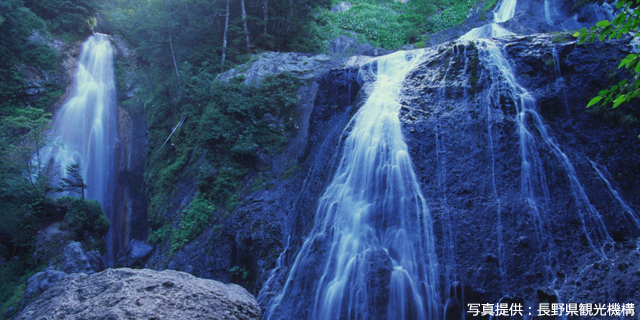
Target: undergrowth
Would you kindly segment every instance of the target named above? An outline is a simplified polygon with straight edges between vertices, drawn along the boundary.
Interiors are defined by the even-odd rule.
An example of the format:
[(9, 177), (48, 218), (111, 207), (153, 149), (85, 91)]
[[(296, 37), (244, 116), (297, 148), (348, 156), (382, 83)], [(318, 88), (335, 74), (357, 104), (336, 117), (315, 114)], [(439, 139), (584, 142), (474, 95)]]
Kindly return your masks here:
[[(327, 10), (323, 10), (316, 17), (322, 29), (322, 34), (326, 35), (324, 40), (329, 40), (341, 35), (355, 36), (362, 42), (368, 41), (376, 47), (382, 47), (386, 49), (397, 49), (402, 46), (414, 43), (419, 47), (423, 45), (424, 35), (428, 33), (435, 33), (455, 26), (463, 22), (467, 17), (471, 9), (480, 0), (465, 0), (461, 1), (445, 0), (417, 0), (404, 3), (393, 1), (365, 0), (352, 2), (353, 6), (349, 10), (341, 12), (334, 12)], [(484, 5), (483, 10), (488, 11), (496, 5), (496, 0), (487, 0)]]
[[(148, 241), (154, 243), (170, 240), (172, 252), (180, 248), (198, 236), (206, 227), (221, 224), (240, 202), (243, 193), (257, 191), (266, 187), (268, 171), (262, 172), (258, 165), (258, 157), (273, 155), (282, 151), (287, 142), (287, 133), (292, 128), (298, 88), (302, 81), (288, 72), (266, 77), (256, 85), (244, 83), (244, 76), (232, 78), (227, 82), (214, 81), (213, 73), (186, 65), (182, 66), (182, 73), (190, 76), (178, 87), (180, 95), (177, 99), (171, 99), (173, 88), (159, 87), (145, 109), (149, 125), (149, 144), (145, 177), (149, 199), (149, 223), (151, 231)], [(197, 194), (191, 204), (181, 210), (178, 204), (195, 189)], [(192, 181), (196, 184), (186, 190), (185, 181)], [(256, 177), (253, 183), (246, 183), (252, 176)]]

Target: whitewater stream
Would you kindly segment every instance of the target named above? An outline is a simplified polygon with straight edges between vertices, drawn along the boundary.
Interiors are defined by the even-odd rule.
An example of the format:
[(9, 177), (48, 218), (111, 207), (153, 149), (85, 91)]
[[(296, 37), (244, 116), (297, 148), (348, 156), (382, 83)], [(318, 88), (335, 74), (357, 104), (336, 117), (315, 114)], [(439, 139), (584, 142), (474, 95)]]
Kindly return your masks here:
[(84, 182), (89, 186), (84, 193), (87, 198), (98, 200), (102, 205), (105, 214), (111, 222), (111, 228), (106, 237), (107, 253), (103, 259), (108, 267), (112, 266), (119, 247), (115, 230), (113, 198), (115, 164), (114, 157), (114, 148), (118, 140), (116, 122), (116, 100), (113, 64), (113, 51), (108, 36), (103, 34), (95, 34), (87, 39), (82, 45), (73, 84), (73, 91), (62, 107), (54, 115), (51, 134), (56, 146), (41, 151), (45, 161), (52, 164), (52, 170), (62, 177), (67, 177), (66, 167), (79, 163)]

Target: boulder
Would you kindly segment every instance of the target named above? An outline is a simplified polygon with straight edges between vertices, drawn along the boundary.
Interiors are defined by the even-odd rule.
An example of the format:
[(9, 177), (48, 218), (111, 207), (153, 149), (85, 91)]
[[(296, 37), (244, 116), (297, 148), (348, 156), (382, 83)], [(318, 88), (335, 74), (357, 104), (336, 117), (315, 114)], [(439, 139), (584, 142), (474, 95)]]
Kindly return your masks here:
[(211, 280), (198, 278), (186, 273), (168, 270), (160, 272), (147, 269), (136, 270), (123, 268), (121, 269), (108, 269), (95, 275), (77, 274), (68, 276), (60, 281), (29, 304), (15, 319), (25, 320), (64, 319), (234, 319), (242, 320), (260, 319), (261, 311), (254, 297), (241, 287), (234, 284), (225, 284)]
[(36, 273), (27, 280), (27, 285), (24, 291), (23, 299), (23, 303), (30, 300), (33, 297), (39, 293), (47, 290), (57, 282), (67, 276), (67, 274), (63, 272), (55, 270), (53, 267), (49, 267), (41, 272)]
[(80, 243), (78, 242), (71, 242), (63, 249), (62, 264), (61, 270), (68, 274), (77, 273), (86, 273), (91, 274), (100, 271), (104, 268), (100, 253), (97, 251), (93, 251), (85, 252)]
[(137, 239), (132, 239), (129, 243), (126, 248), (123, 255), (118, 259), (118, 265), (123, 266), (130, 267), (143, 265), (145, 260), (151, 255), (153, 251), (153, 247)]

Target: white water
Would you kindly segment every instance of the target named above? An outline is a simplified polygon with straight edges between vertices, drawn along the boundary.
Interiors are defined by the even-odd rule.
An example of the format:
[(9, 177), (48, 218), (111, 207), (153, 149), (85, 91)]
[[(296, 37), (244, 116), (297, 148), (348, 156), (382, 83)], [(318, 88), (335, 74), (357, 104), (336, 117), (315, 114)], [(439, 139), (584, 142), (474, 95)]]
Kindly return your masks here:
[[(634, 210), (627, 204), (616, 189), (612, 184), (609, 179), (608, 180), (600, 169), (599, 169), (597, 164), (590, 160), (589, 160), (592, 166), (598, 175), (605, 184), (607, 189), (616, 200), (619, 204), (628, 218), (636, 227), (640, 228), (640, 220), (638, 216)], [(609, 175), (610, 175), (608, 171), (603, 166), (603, 170)]]
[[(295, 294), (312, 297), (313, 302), (307, 309), (309, 319), (370, 319), (373, 307), (369, 293), (388, 290), (389, 298), (386, 314), (388, 319), (436, 319), (439, 313), (438, 276), (431, 217), (413, 170), (411, 160), (402, 136), (399, 114), (400, 105), (397, 100), (401, 85), (409, 71), (422, 61), (422, 54), (416, 51), (395, 53), (377, 59), (377, 78), (371, 95), (347, 126), (351, 130), (343, 145), (341, 159), (332, 181), (319, 201), (313, 230), (302, 246), (289, 270), (285, 284), (266, 309), (264, 318), (269, 319), (277, 313), (286, 313), (291, 305), (296, 305)], [(366, 280), (377, 275), (367, 274), (371, 265), (383, 262), (371, 258), (381, 254), (391, 263), (393, 269), (388, 287), (374, 287)], [(307, 269), (316, 267), (313, 263), (320, 263), (321, 275), (309, 274)], [(299, 319), (302, 315), (288, 315)]]
[(545, 0), (544, 3), (545, 18), (546, 22), (549, 26), (554, 26), (554, 24), (553, 19), (559, 15), (555, 7), (555, 2), (551, 4), (548, 2), (551, 0)]
[(517, 0), (502, 0), (497, 6), (497, 10), (494, 10), (494, 23), (498, 23), (505, 22), (509, 20), (514, 17)]
[(494, 14), (493, 22), (484, 26), (473, 29), (458, 39), (462, 41), (468, 41), (478, 39), (489, 39), (511, 35), (515, 34), (505, 29), (497, 24), (510, 20), (515, 15), (515, 11), (517, 0), (502, 0), (496, 7), (493, 12)]
[(105, 213), (112, 223), (112, 227), (105, 240), (108, 251), (105, 261), (111, 266), (118, 248), (115, 239), (113, 217), (113, 189), (114, 159), (112, 150), (117, 141), (115, 87), (113, 65), (113, 52), (108, 36), (99, 33), (90, 37), (83, 43), (74, 80), (73, 92), (65, 103), (56, 113), (53, 120), (53, 128), (50, 135), (56, 143), (55, 147), (42, 150), (43, 159), (53, 164), (53, 171), (62, 177), (66, 177), (66, 167), (76, 163), (80, 165), (82, 176), (89, 188), (85, 192), (86, 198), (99, 200)]

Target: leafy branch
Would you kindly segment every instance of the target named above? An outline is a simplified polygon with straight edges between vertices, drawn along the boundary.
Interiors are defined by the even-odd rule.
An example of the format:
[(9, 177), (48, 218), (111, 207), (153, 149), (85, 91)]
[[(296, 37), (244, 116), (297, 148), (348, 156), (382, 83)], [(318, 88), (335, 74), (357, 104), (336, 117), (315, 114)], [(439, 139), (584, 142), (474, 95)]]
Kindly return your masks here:
[[(640, 36), (638, 32), (640, 25), (640, 9), (638, 9), (639, 0), (619, 0), (616, 4), (617, 9), (622, 9), (618, 15), (612, 21), (604, 20), (599, 22), (594, 26), (589, 29), (583, 28), (575, 33), (573, 37), (578, 37), (580, 45), (587, 41), (592, 42), (597, 39), (600, 41), (618, 39), (630, 34), (635, 38)], [(629, 102), (640, 95), (640, 55), (636, 53), (632, 53), (623, 58), (618, 67), (619, 68), (633, 69), (634, 75), (631, 80), (625, 79), (614, 85), (611, 88), (600, 91), (597, 96), (591, 99), (587, 105), (587, 108), (597, 105), (601, 103), (604, 105), (611, 104), (613, 109), (618, 108), (621, 104)]]

